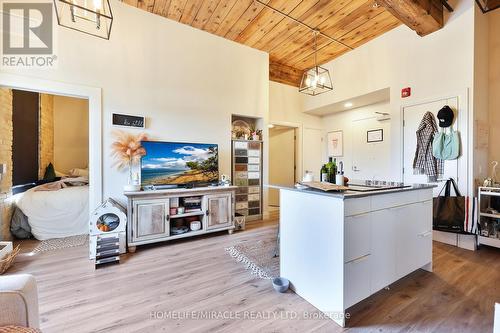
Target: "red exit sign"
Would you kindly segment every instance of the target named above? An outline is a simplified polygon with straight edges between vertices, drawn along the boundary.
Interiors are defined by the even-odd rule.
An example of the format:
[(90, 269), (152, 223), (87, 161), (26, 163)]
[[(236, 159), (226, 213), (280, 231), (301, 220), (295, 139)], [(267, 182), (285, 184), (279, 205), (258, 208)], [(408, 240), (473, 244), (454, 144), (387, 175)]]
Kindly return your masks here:
[(401, 96), (402, 98), (406, 98), (411, 96), (411, 87), (406, 87), (408, 88), (403, 88), (401, 92)]

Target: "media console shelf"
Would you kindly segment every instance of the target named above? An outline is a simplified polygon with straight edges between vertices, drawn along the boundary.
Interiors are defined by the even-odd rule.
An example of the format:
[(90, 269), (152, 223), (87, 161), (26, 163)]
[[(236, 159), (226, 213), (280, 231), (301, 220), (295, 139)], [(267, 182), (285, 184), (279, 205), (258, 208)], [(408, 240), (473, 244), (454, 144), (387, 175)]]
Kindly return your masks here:
[[(129, 252), (135, 252), (136, 246), (146, 244), (166, 241), (226, 230), (231, 234), (234, 228), (235, 203), (235, 196), (236, 186), (221, 186), (217, 187), (204, 187), (188, 189), (173, 189), (127, 192), (123, 194), (128, 198), (127, 221), (127, 244)], [(175, 234), (171, 231), (184, 226), (189, 228), (192, 221), (201, 221), (201, 229), (179, 234)], [(179, 206), (184, 208), (183, 212), (178, 211)]]
[(496, 187), (479, 187), (479, 193), (478, 240), (478, 245), (482, 244), (495, 247), (500, 248), (500, 188)]

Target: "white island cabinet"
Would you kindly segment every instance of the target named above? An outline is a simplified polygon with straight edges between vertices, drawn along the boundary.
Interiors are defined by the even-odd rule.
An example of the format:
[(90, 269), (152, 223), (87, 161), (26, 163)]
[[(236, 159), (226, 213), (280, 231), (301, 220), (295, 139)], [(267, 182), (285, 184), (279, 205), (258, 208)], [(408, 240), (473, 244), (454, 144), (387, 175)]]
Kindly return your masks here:
[(412, 186), (407, 188), (363, 193), (349, 191), (344, 194), (326, 193), (314, 190), (302, 190), (280, 187), (280, 264), (281, 276), (290, 280), (292, 290), (334, 320), (340, 325), (344, 327), (348, 308), (359, 302), (406, 275), (420, 268), (432, 271), (432, 186)]

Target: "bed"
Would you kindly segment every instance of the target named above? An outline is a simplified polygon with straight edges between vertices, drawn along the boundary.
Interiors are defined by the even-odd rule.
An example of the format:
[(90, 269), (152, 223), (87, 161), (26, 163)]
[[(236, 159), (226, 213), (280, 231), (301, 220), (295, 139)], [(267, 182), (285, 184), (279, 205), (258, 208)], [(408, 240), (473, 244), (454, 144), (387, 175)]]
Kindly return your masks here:
[[(25, 192), (15, 196), (15, 203), (16, 209), (20, 210), (26, 217), (32, 234), (36, 239), (41, 240), (79, 235), (88, 233), (89, 215), (89, 189), (88, 182), (67, 182), (63, 180), (64, 184), (51, 183), (35, 187)], [(54, 185), (61, 185), (56, 188)]]

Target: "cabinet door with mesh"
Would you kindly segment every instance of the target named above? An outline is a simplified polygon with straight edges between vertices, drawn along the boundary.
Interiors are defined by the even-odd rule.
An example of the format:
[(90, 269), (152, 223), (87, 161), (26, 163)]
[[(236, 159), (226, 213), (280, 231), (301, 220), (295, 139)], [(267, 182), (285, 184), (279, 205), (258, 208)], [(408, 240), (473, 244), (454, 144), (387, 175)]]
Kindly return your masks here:
[(231, 193), (224, 193), (226, 194), (211, 195), (207, 196), (207, 214), (208, 218), (207, 229), (208, 230), (227, 227), (233, 225), (232, 206), (232, 198)]
[(135, 202), (134, 207), (134, 233), (133, 238), (137, 241), (159, 238), (169, 236), (168, 217), (168, 212), (169, 208), (168, 199), (162, 200), (147, 200)]

